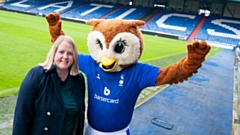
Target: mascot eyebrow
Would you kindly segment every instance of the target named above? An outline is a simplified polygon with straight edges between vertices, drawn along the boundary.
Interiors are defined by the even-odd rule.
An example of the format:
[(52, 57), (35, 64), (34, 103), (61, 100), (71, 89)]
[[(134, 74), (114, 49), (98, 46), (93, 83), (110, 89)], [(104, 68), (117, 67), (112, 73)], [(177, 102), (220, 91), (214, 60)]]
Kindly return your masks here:
[[(87, 76), (88, 94), (88, 107), (86, 132), (95, 135), (94, 133), (114, 135), (118, 132), (118, 135), (129, 135), (129, 125), (131, 121), (135, 104), (141, 91), (150, 86), (159, 86), (165, 84), (175, 84), (183, 82), (195, 74), (202, 65), (205, 60), (206, 55), (210, 52), (211, 47), (206, 41), (195, 41), (186, 44), (187, 54), (181, 60), (166, 67), (161, 68), (159, 67), (144, 63), (138, 62), (142, 53), (144, 45), (142, 32), (141, 32), (139, 27), (144, 25), (146, 23), (141, 20), (128, 20), (112, 19), (108, 20), (98, 19), (86, 20), (86, 24), (92, 26), (92, 30), (88, 33), (88, 40), (87, 44), (90, 54), (78, 54), (78, 61), (79, 69)], [(64, 35), (61, 25), (61, 20), (58, 13), (51, 13), (46, 16), (48, 24), (52, 43), (56, 40), (59, 35)]]
[(96, 41), (97, 42), (95, 43), (99, 45), (102, 50), (103, 48), (103, 46), (100, 40), (98, 38)]

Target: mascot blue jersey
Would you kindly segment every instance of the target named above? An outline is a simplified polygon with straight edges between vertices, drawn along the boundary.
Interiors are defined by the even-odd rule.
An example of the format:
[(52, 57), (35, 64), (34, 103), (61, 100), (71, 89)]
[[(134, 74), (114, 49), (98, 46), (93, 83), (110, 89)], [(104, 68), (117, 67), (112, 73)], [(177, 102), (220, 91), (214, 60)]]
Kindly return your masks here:
[(79, 69), (84, 72), (87, 78), (88, 88), (88, 110), (87, 114), (88, 120), (88, 124), (95, 129), (104, 132), (112, 132), (120, 130), (126, 128), (130, 124), (135, 104), (140, 93), (144, 88), (151, 86), (155, 86), (156, 79), (160, 68), (148, 64), (138, 63), (128, 68), (126, 68), (119, 72), (106, 72), (101, 69), (98, 64), (94, 61), (90, 55), (78, 54)]

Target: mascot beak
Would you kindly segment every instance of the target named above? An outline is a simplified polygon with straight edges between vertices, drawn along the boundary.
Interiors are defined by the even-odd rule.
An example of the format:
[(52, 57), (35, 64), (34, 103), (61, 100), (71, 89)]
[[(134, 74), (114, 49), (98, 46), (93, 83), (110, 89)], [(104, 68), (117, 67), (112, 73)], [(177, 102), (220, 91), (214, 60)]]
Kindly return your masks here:
[(113, 68), (114, 70), (117, 65), (118, 64), (117, 59), (113, 58), (110, 58), (106, 56), (103, 56), (101, 59), (101, 61), (102, 69), (107, 72), (109, 72), (113, 70)]

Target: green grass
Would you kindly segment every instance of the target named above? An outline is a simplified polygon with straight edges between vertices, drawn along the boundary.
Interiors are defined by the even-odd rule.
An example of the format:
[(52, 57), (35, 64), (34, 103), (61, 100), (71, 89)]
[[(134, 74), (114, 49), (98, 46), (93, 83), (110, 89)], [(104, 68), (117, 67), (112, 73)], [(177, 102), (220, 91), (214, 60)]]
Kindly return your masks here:
[[(44, 17), (23, 14), (12, 12), (4, 11), (0, 10), (0, 53), (1, 57), (0, 74), (0, 97), (8, 96), (13, 94), (17, 94), (20, 85), (22, 80), (30, 69), (35, 66), (39, 63), (44, 61), (48, 51), (51, 46), (50, 37), (47, 23)], [(143, 53), (140, 61), (145, 62), (150, 62), (158, 61), (157, 65), (164, 66), (168, 65), (177, 61), (185, 55), (186, 51), (186, 41), (176, 40), (166, 38), (158, 37), (147, 35), (143, 35), (145, 44)], [(88, 53), (88, 49), (86, 44), (87, 40), (87, 36), (92, 27), (87, 25), (75, 22), (67, 21), (63, 20), (63, 29), (66, 35), (70, 36), (77, 42), (79, 53)], [(212, 47), (210, 54), (207, 56), (209, 57), (213, 55), (221, 49), (219, 48)], [(162, 63), (160, 62), (165, 61)]]

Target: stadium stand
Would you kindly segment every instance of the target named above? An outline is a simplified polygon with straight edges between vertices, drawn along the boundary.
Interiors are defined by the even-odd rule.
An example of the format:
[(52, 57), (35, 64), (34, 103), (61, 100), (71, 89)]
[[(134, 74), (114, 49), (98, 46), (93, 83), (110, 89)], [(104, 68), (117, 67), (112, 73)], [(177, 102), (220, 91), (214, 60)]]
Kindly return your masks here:
[(3, 4), (3, 8), (10, 10), (23, 12), (27, 12), (28, 9), (29, 11), (29, 9), (37, 7), (41, 5), (48, 4), (49, 2), (48, 0), (36, 1), (20, 0), (22, 1), (16, 0), (12, 1), (8, 1)]
[[(60, 13), (63, 19), (73, 20), (81, 22), (91, 19), (111, 19), (115, 18), (124, 19), (139, 19), (143, 20), (147, 23), (141, 28), (143, 32), (150, 34), (157, 35), (184, 40), (205, 40), (215, 46), (232, 49), (240, 42), (240, 13), (231, 9), (240, 5), (239, 3), (226, 2), (226, 0), (220, 0), (219, 3), (212, 2), (211, 4), (193, 0), (192, 1), (176, 0), (138, 0), (134, 1), (126, 0), (69, 0), (66, 1), (62, 0), (10, 0), (3, 3), (2, 9), (45, 16), (47, 14), (51, 12), (56, 12)], [(199, 7), (211, 9), (213, 16), (207, 16), (207, 14), (198, 14), (197, 10)], [(224, 12), (224, 8), (219, 8), (224, 5), (227, 5)], [(223, 13), (220, 15), (220, 10)], [(133, 4), (129, 4), (130, 1)]]
[(174, 35), (179, 37), (179, 39), (183, 39), (186, 40), (190, 35), (193, 30), (201, 18), (201, 16), (197, 15), (191, 15), (176, 13), (174, 13), (166, 11), (162, 11), (160, 14), (155, 17), (143, 27), (143, 29), (150, 30), (167, 34)]
[(78, 20), (76, 19), (82, 20), (97, 19), (108, 13), (122, 5), (117, 4), (111, 5), (110, 5), (98, 3), (87, 3), (87, 4), (80, 6), (82, 7), (76, 8), (68, 12), (64, 13), (62, 17), (68, 18), (68, 17)]
[(141, 16), (147, 13), (151, 8), (147, 7), (134, 7), (127, 5), (123, 6), (123, 7), (119, 9), (114, 12), (113, 12), (107, 16), (102, 19), (114, 19), (112, 18), (124, 19), (128, 20), (129, 19), (139, 19), (140, 17)]
[(195, 39), (205, 40), (211, 42), (219, 43), (223, 44), (227, 46), (236, 45), (240, 42), (240, 30), (236, 28), (240, 28), (239, 26), (240, 22), (239, 20), (235, 20), (227, 18), (211, 17), (212, 16), (208, 17), (203, 25), (196, 36)]
[(71, 9), (73, 9), (81, 5), (86, 2), (76, 1), (67, 1), (59, 0), (55, 0), (50, 3), (40, 6), (33, 8), (27, 11), (28, 12), (35, 14), (44, 15), (44, 16), (49, 13), (52, 12), (57, 12), (61, 14), (70, 10)]

